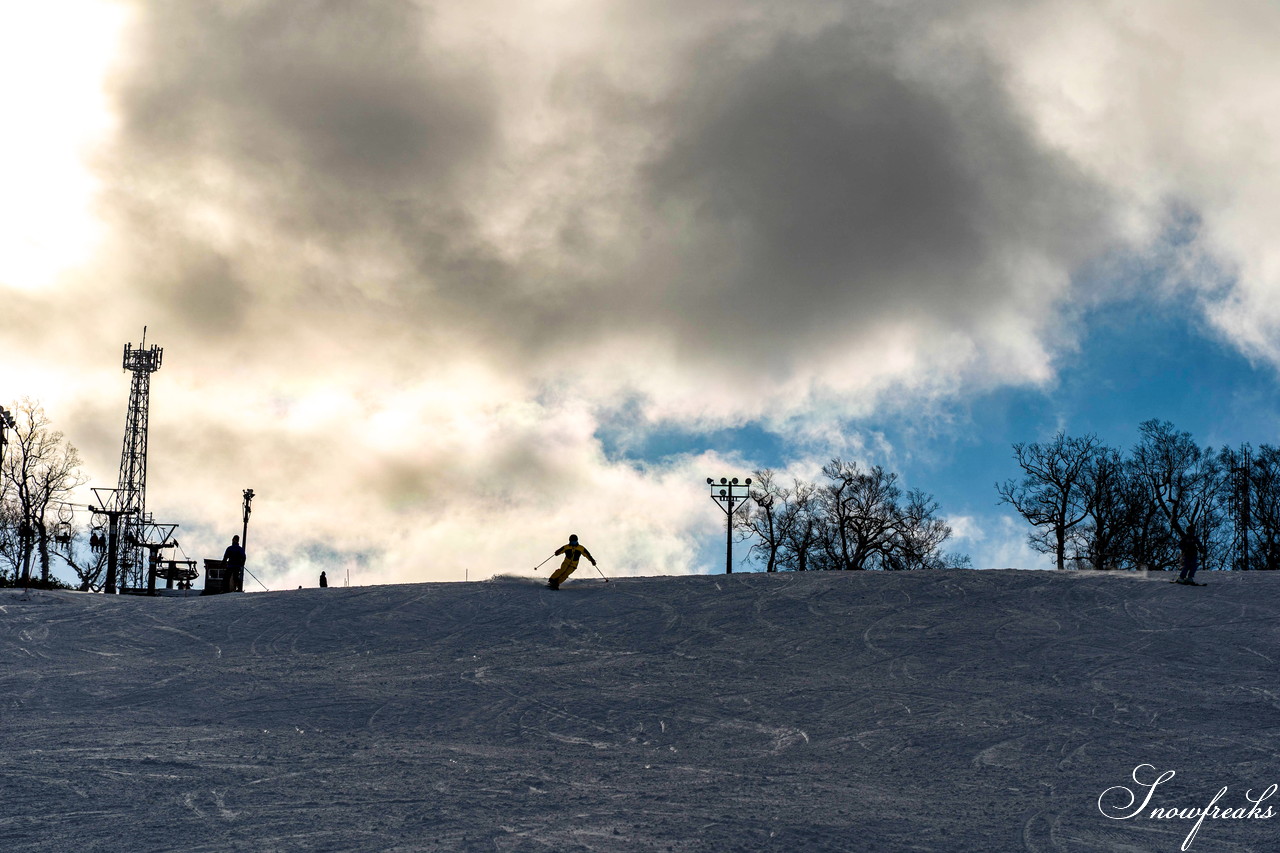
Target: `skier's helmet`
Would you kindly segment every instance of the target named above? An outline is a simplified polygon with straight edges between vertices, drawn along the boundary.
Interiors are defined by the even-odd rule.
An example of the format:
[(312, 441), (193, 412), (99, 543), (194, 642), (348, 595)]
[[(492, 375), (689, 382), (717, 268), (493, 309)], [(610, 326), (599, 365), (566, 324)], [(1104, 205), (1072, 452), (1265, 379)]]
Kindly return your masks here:
[(578, 540), (578, 536), (575, 534), (571, 534), (569, 537), (570, 544), (577, 544)]

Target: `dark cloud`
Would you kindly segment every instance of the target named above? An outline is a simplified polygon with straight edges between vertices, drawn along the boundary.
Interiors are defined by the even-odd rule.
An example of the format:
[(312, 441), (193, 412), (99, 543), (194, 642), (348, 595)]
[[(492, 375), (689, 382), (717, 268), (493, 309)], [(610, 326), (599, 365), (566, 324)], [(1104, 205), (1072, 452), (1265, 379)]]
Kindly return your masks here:
[(1034, 141), (979, 55), (962, 47), (936, 59), (936, 67), (905, 68), (890, 49), (920, 35), (912, 32), (866, 33), (840, 23), (807, 38), (781, 33), (762, 51), (759, 42), (715, 39), (698, 50), (683, 87), (663, 108), (667, 142), (644, 171), (647, 193), (658, 215), (691, 229), (681, 283), (696, 311), (682, 315), (704, 330), (720, 322), (773, 341), (854, 332), (887, 322), (939, 321), (943, 326), (980, 333), (977, 319), (990, 304), (1025, 298), (1028, 283), (997, 269), (1010, 257), (1022, 256), (1065, 268), (1097, 247), (1102, 225), (1096, 218), (1097, 191)]
[(170, 275), (156, 275), (157, 270), (140, 277), (151, 303), (157, 307), (165, 306), (170, 317), (180, 328), (191, 331), (202, 339), (224, 340), (243, 331), (250, 304), (247, 288), (239, 278), (234, 261), (225, 255), (196, 244), (186, 246), (181, 267), (167, 271)]
[[(929, 325), (981, 338), (991, 303), (1015, 304), (1013, 321), (1035, 325), (1061, 294), (1032, 292), (1039, 280), (1009, 274), (1020, 258), (1042, 269), (1066, 269), (1099, 241), (1092, 188), (1037, 146), (978, 50), (959, 44), (925, 60), (902, 58), (926, 30), (915, 15), (845, 13), (820, 26), (718, 6), (697, 24), (707, 35), (692, 39), (670, 15), (637, 28), (637, 54), (648, 40), (668, 74), (660, 86), (604, 49), (559, 58), (530, 105), (515, 95), (521, 62), (484, 37), (481, 13), (467, 23), (467, 39), (450, 39), (431, 10), (416, 3), (262, 3), (149, 6), (136, 27), (134, 58), (117, 86), (124, 119), (119, 152), (137, 181), (115, 181), (120, 205), (145, 244), (161, 222), (170, 233), (147, 265), (169, 277), (176, 322), (205, 334), (223, 333), (251, 314), (321, 322), (316, 305), (344, 304), (352, 331), (406, 321), (433, 327), (438, 345), (461, 338), (481, 342), (470, 355), (518, 363), (532, 371), (577, 358), (577, 346), (625, 334), (678, 353), (690, 371), (744, 366), (786, 377), (882, 324)], [(210, 206), (241, 239), (219, 242), (204, 220), (182, 221), (183, 210)], [(535, 141), (520, 129), (532, 112), (553, 129)], [(733, 342), (745, 335), (756, 343), (744, 353)], [(644, 10), (626, 6), (632, 24)]]
[(808, 44), (788, 38), (766, 57), (729, 69), (719, 57), (709, 74), (693, 73), (694, 87), (670, 112), (675, 141), (652, 166), (649, 176), (655, 201), (691, 206), (698, 225), (712, 228), (742, 226), (741, 248), (750, 253), (750, 267), (763, 260), (767, 273), (821, 280), (840, 277), (856, 270), (865, 282), (911, 265), (922, 255), (969, 255), (979, 248), (982, 238), (967, 214), (981, 199), (979, 176), (969, 172), (958, 148), (956, 123), (935, 94), (907, 84), (853, 54), (857, 46), (837, 31)]
[(492, 94), (483, 75), (433, 42), (430, 16), (420, 4), (405, 2), (251, 2), (242, 4), (149, 4), (136, 27), (130, 72), (118, 89), (124, 120), (125, 148), (157, 167), (243, 169), (290, 196), (340, 198), (345, 194), (392, 193), (446, 185), (489, 145), (493, 133)]
[(224, 341), (233, 331), (252, 336), (330, 324), (345, 337), (375, 336), (388, 324), (438, 319), (449, 328), (485, 324), (486, 310), (475, 311), (506, 273), (480, 236), (470, 206), (482, 190), (500, 133), (490, 57), (471, 56), (448, 42), (428, 5), (412, 2), (252, 2), (143, 5), (129, 31), (128, 58), (116, 74), (113, 89), (120, 116), (120, 132), (102, 170), (107, 179), (105, 206), (117, 229), (120, 283), (146, 305), (151, 319), (201, 340)]

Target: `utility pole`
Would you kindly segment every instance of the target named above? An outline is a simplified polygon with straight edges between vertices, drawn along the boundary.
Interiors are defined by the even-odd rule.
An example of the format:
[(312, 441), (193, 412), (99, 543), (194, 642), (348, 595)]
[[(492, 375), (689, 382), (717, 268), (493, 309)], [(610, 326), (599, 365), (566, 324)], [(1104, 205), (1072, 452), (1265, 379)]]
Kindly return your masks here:
[(241, 542), (241, 546), (247, 548), (247, 531), (248, 523), (251, 513), (251, 502), (255, 496), (254, 489), (245, 489), (243, 492), (243, 524)]
[(3, 465), (5, 454), (5, 448), (8, 443), (7, 432), (12, 429), (16, 429), (16, 423), (11, 413), (0, 405), (0, 472), (3, 472)]
[[(243, 492), (243, 523), (241, 541), (241, 547), (246, 551), (246, 564), (247, 562), (247, 532), (248, 524), (251, 512), (251, 503), (255, 495), (253, 489), (245, 489)], [(239, 591), (243, 591), (243, 569), (236, 581), (236, 587)]]
[[(16, 429), (16, 423), (12, 415), (7, 409), (0, 407), (0, 496), (4, 493), (3, 485), (5, 449), (8, 443), (7, 432), (12, 429)], [(23, 574), (24, 586), (29, 583), (31, 550), (29, 527), (24, 518), (18, 530), (19, 540), (19, 550), (23, 557)]]
[(733, 514), (738, 505), (749, 498), (749, 487), (752, 481), (747, 477), (744, 484), (739, 484), (738, 478), (727, 479), (722, 477), (717, 485), (712, 478), (707, 478), (707, 483), (711, 488), (711, 498), (726, 512), (726, 574), (732, 574), (732, 544)]

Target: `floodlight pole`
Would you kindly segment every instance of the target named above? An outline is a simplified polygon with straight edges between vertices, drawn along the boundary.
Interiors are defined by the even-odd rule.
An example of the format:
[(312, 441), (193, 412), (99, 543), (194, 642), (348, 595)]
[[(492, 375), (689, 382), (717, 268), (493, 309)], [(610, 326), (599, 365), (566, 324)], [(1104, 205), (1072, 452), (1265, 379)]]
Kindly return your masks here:
[[(0, 494), (3, 494), (3, 465), (6, 447), (8, 442), (7, 433), (9, 429), (16, 429), (16, 423), (12, 415), (7, 409), (0, 407)], [(27, 542), (23, 538), (26, 525), (25, 520), (19, 532), (20, 540), (20, 550), (24, 555), (24, 581), (29, 581), (30, 563), (30, 550), (27, 546)]]
[(247, 549), (247, 529), (249, 520), (251, 513), (251, 502), (255, 496), (254, 489), (245, 489), (243, 492), (243, 524), (241, 542), (241, 547)]
[(732, 542), (733, 514), (737, 506), (749, 497), (750, 478), (746, 478), (745, 483), (739, 484), (738, 478), (720, 478), (719, 483), (714, 482), (713, 478), (707, 478), (707, 483), (711, 489), (711, 497), (726, 514), (726, 574), (732, 574)]
[(0, 472), (2, 469), (5, 453), (5, 448), (8, 443), (7, 432), (11, 429), (16, 429), (16, 423), (11, 413), (0, 405)]
[[(246, 553), (246, 564), (247, 562), (247, 532), (248, 524), (251, 513), (251, 503), (255, 495), (252, 488), (243, 490), (243, 522), (241, 542), (241, 547)], [(235, 580), (239, 591), (243, 591), (243, 574)]]

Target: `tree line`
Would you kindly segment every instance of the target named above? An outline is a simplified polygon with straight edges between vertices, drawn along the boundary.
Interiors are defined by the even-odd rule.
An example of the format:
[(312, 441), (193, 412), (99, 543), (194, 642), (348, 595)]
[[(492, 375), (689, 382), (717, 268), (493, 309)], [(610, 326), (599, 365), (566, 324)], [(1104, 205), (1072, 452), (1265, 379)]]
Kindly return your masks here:
[(1205, 569), (1280, 569), (1280, 449), (1271, 446), (1228, 448), (1201, 447), (1191, 435), (1168, 422), (1152, 419), (1140, 425), (1140, 441), (1126, 452), (1106, 445), (1095, 435), (1071, 436), (1061, 430), (1047, 442), (1013, 444), (1014, 457), (1023, 475), (995, 485), (1001, 502), (1013, 506), (1034, 528), (1028, 543), (1039, 552), (1052, 554), (1057, 568), (1174, 570), (1180, 563), (1180, 541), (1190, 536)]
[(932, 496), (918, 489), (903, 490), (897, 474), (878, 466), (867, 468), (836, 458), (823, 467), (821, 481), (794, 479), (786, 486), (772, 469), (755, 470), (749, 498), (735, 514), (735, 523), (741, 538), (755, 540), (750, 552), (762, 561), (768, 572), (824, 570), (910, 570), (968, 566), (968, 557), (943, 553), (941, 549), (953, 531), (938, 515), (939, 506)]
[(13, 427), (5, 430), (0, 450), (0, 585), (61, 585), (51, 573), (52, 562), (57, 559), (76, 572), (82, 590), (101, 589), (105, 559), (94, 550), (87, 556), (77, 547), (84, 537), (73, 523), (72, 493), (87, 482), (77, 449), (53, 425), (40, 405), (26, 398), (12, 407)]

